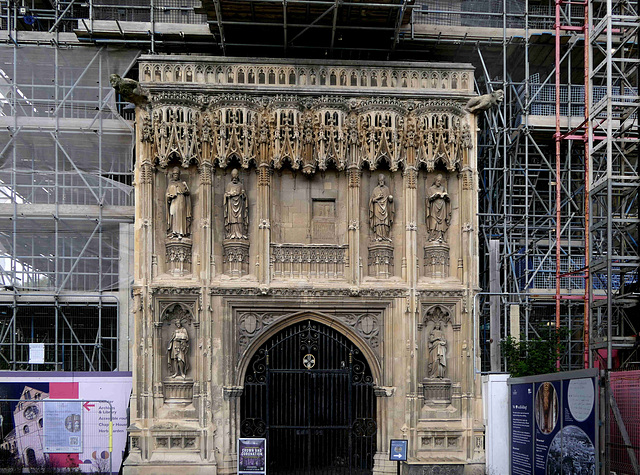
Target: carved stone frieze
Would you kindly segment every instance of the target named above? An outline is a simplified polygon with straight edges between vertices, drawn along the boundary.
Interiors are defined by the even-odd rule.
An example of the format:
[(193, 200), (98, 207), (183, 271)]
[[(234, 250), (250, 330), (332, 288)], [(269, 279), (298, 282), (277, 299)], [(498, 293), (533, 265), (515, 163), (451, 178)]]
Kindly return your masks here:
[(393, 273), (393, 266), (394, 262), (393, 257), (393, 244), (386, 242), (377, 242), (369, 245), (368, 254), (369, 275), (378, 278), (389, 278)]
[(408, 93), (450, 90), (470, 94), (473, 88), (472, 71), (468, 68), (448, 66), (443, 67), (435, 63), (411, 67), (396, 67), (385, 65), (347, 65), (333, 66), (309, 63), (300, 65), (247, 62), (243, 64), (216, 64), (209, 61), (168, 62), (145, 58), (140, 64), (140, 82), (151, 88), (155, 84), (170, 83), (189, 84), (206, 84), (214, 86), (226, 86), (235, 91), (258, 88), (286, 91), (292, 87), (312, 87), (316, 90), (336, 91), (347, 89), (351, 92), (360, 90), (379, 94), (389, 91)]
[(151, 293), (157, 295), (200, 295), (200, 287), (179, 287), (173, 286), (171, 287), (154, 287), (151, 289)]
[(433, 298), (461, 298), (465, 296), (465, 290), (421, 290), (420, 293), (421, 297), (424, 297), (428, 299)]
[(182, 240), (167, 239), (165, 244), (166, 248), (166, 261), (168, 272), (174, 275), (184, 275), (190, 273), (191, 269), (191, 258), (192, 244), (190, 239), (180, 239)]
[[(253, 97), (247, 95), (190, 93), (183, 91), (162, 90), (151, 94), (152, 114), (143, 118), (144, 134), (151, 147), (153, 160), (162, 168), (167, 167), (170, 160), (176, 159), (185, 167), (192, 163), (215, 163), (225, 168), (234, 158), (245, 168), (266, 160), (271, 167), (278, 169), (286, 165), (307, 174), (326, 170), (330, 163), (339, 170), (367, 167), (372, 171), (385, 161), (393, 172), (402, 167), (424, 164), (430, 172), (440, 163), (449, 171), (461, 168), (470, 143), (468, 119), (462, 109), (462, 101), (455, 99), (425, 100), (419, 101), (385, 97), (364, 99), (350, 99), (339, 97), (315, 97), (288, 95)], [(258, 158), (260, 143), (267, 145), (269, 155)], [(407, 151), (410, 147), (415, 153), (415, 160), (407, 165)], [(350, 176), (350, 186), (356, 186), (352, 181), (358, 179)], [(264, 180), (259, 180), (259, 185), (265, 185)]]
[(435, 242), (428, 242), (424, 249), (424, 256), (425, 276), (438, 279), (448, 278), (449, 274), (450, 257), (449, 255), (450, 249), (448, 243), (433, 241)]
[(273, 278), (308, 278), (331, 279), (343, 279), (347, 245), (326, 245), (322, 244), (306, 245), (282, 244), (271, 244), (271, 265)]
[[(272, 311), (261, 312), (249, 311), (244, 311), (237, 314), (237, 320), (236, 332), (238, 356), (240, 356), (253, 341), (267, 330), (270, 326), (288, 316), (290, 312)], [(382, 314), (378, 311), (370, 312), (344, 313), (338, 312), (332, 315), (334, 318), (353, 329), (356, 334), (360, 336), (376, 355), (380, 356), (380, 342), (382, 338)]]
[(232, 296), (245, 296), (268, 295), (279, 297), (312, 298), (331, 297), (360, 297), (367, 298), (371, 297), (381, 299), (404, 298), (406, 290), (402, 289), (380, 289), (362, 288), (358, 289), (348, 288), (314, 288), (284, 287), (267, 287), (263, 288), (249, 287), (238, 288), (230, 287), (213, 287), (210, 291), (211, 295)]
[(223, 261), (225, 274), (232, 276), (240, 276), (248, 274), (249, 260), (249, 242), (244, 240), (232, 239), (228, 239), (223, 242)]

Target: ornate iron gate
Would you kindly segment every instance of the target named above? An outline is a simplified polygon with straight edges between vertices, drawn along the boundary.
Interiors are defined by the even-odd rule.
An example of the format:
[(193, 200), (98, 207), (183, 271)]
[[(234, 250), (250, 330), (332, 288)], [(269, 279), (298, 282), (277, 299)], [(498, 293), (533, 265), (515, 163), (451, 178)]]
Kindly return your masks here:
[(259, 349), (253, 357), (247, 371), (241, 405), (241, 433), (243, 437), (266, 437), (268, 471), (269, 475), (364, 475), (372, 472), (376, 441), (376, 404), (370, 368), (356, 346), (337, 330), (312, 320), (306, 320), (294, 324), (275, 335)]

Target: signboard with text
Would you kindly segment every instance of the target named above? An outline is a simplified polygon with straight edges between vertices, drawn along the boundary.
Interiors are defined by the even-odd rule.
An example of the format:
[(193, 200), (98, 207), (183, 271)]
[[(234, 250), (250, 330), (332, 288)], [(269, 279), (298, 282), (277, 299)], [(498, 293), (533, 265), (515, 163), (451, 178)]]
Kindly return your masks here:
[(119, 472), (127, 439), (128, 408), (132, 385), (131, 372), (0, 372), (0, 428), (4, 436), (3, 443), (9, 442), (16, 430), (20, 428), (23, 444), (16, 445), (16, 458), (27, 460), (27, 448), (31, 457), (38, 464), (49, 463), (58, 467), (76, 468), (83, 473), (97, 472), (102, 473)]
[(266, 474), (266, 439), (262, 438), (240, 438), (238, 441), (238, 475), (249, 474)]
[(43, 436), (44, 440), (43, 449), (44, 453), (75, 453), (82, 452), (82, 443), (83, 439), (82, 432), (83, 427), (82, 420), (82, 405), (80, 402), (60, 401), (54, 401), (48, 400), (43, 405), (44, 420), (43, 427)]
[(511, 473), (515, 475), (542, 475), (562, 473), (596, 474), (598, 438), (596, 432), (597, 396), (597, 370), (581, 370), (575, 371), (509, 379), (510, 409), (510, 459)]

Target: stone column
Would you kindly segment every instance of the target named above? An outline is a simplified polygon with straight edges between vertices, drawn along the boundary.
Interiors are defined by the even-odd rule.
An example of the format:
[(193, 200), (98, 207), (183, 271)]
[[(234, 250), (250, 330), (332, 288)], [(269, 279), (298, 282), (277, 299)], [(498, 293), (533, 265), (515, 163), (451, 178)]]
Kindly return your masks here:
[(153, 278), (153, 256), (157, 251), (154, 245), (153, 233), (154, 169), (152, 161), (153, 151), (153, 132), (150, 112), (142, 108), (137, 108), (137, 115), (138, 126), (136, 130), (138, 142), (142, 145), (138, 148), (138, 166), (136, 170), (136, 187), (134, 239), (139, 250), (144, 248), (145, 252), (135, 252), (134, 257), (134, 276), (139, 285), (135, 290), (137, 298), (136, 309), (134, 315), (134, 342), (133, 347), (134, 361), (142, 364), (132, 364), (133, 380), (133, 388), (131, 412), (133, 418), (147, 418), (152, 414), (153, 400), (150, 393), (152, 388), (151, 343), (149, 336), (151, 324), (144, 309), (149, 307), (150, 303), (149, 285)]
[(347, 277), (352, 285), (356, 286), (360, 284), (361, 273), (360, 268), (360, 196), (361, 170), (357, 167), (353, 166), (347, 170), (348, 178), (347, 214), (348, 224), (348, 264), (350, 269)]
[(270, 213), (271, 209), (270, 198), (270, 194), (271, 178), (272, 172), (268, 163), (263, 163), (258, 166), (257, 175), (258, 173), (257, 185), (258, 189), (257, 200), (257, 214), (259, 219), (258, 226), (258, 261), (259, 265), (258, 274), (258, 279), (262, 284), (267, 285), (270, 283), (271, 272), (270, 265)]
[(269, 152), (269, 140), (272, 134), (269, 118), (268, 111), (263, 111), (259, 117), (257, 168), (257, 200), (256, 207), (258, 222), (258, 256), (257, 260), (258, 268), (256, 273), (259, 281), (262, 285), (269, 285), (271, 276), (270, 261), (270, 244), (271, 240), (270, 233), (271, 209), (270, 190), (272, 175)]
[(406, 271), (406, 281), (413, 288), (416, 284), (418, 276), (417, 235), (417, 198), (417, 171), (414, 166), (409, 166), (404, 169), (403, 178), (404, 210), (404, 219), (406, 227), (405, 236), (405, 256), (407, 264)]

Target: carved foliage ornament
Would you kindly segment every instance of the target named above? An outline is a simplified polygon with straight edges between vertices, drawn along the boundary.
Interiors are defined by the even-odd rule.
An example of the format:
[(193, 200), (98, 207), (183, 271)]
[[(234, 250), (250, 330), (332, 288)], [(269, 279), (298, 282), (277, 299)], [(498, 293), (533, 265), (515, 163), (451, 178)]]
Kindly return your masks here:
[(423, 323), (426, 325), (429, 322), (439, 322), (444, 325), (448, 324), (452, 322), (451, 317), (451, 309), (444, 306), (438, 305), (434, 305), (427, 308), (424, 313)]
[[(242, 354), (255, 338), (262, 334), (265, 330), (273, 324), (285, 318), (288, 314), (284, 312), (249, 312), (239, 312), (237, 323), (238, 355)], [(380, 353), (380, 342), (382, 337), (380, 328), (381, 324), (381, 315), (378, 313), (366, 312), (368, 313), (356, 313), (336, 314), (336, 319), (350, 327), (362, 338), (378, 356)]]
[(185, 167), (192, 163), (217, 163), (224, 168), (234, 159), (244, 168), (265, 162), (277, 169), (286, 165), (307, 174), (325, 170), (330, 164), (341, 170), (352, 167), (361, 169), (365, 163), (373, 171), (384, 161), (393, 172), (407, 165), (408, 149), (414, 149), (417, 164), (423, 163), (430, 172), (439, 162), (449, 171), (461, 168), (466, 150), (471, 147), (470, 129), (460, 103), (454, 99), (417, 101), (406, 101), (389, 98), (366, 99), (318, 98), (305, 98), (294, 96), (277, 96), (258, 98), (241, 95), (224, 94), (212, 96), (184, 92), (162, 91), (151, 96), (152, 114), (142, 113), (142, 142), (150, 144), (153, 160), (164, 169), (174, 157)]

